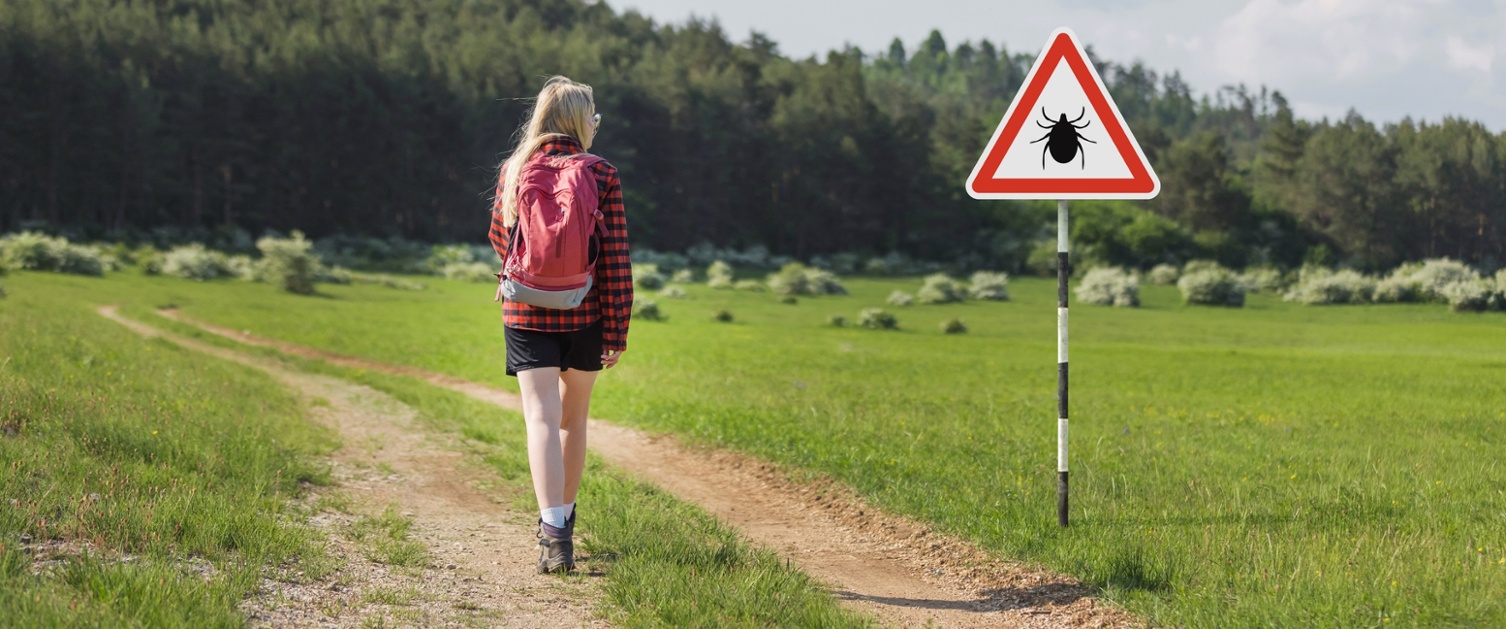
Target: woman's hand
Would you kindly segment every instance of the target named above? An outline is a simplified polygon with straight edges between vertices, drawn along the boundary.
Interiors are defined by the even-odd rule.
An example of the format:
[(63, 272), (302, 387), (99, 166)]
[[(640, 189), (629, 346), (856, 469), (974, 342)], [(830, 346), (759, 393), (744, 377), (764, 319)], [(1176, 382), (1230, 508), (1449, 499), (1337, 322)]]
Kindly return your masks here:
[(601, 361), (604, 369), (608, 369), (616, 365), (622, 354), (626, 352), (626, 349), (625, 349), (615, 351), (609, 350), (604, 350), (601, 357)]

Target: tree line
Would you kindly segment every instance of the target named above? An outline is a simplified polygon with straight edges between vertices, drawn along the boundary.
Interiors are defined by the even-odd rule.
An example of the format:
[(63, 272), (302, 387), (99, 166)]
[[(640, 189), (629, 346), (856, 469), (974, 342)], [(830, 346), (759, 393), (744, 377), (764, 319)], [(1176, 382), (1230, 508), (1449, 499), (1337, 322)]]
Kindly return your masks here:
[[(799, 258), (836, 252), (901, 253), (968, 266), (1019, 269), (1051, 230), (1048, 203), (971, 200), (961, 185), (1033, 61), (1033, 46), (1013, 52), (988, 40), (949, 45), (938, 32), (911, 50), (898, 40), (880, 54), (848, 49), (802, 59), (783, 55), (775, 42), (756, 32), (740, 42), (707, 20), (665, 25), (603, 3), (572, 0), (10, 0), (0, 5), (0, 230), (38, 223), (120, 234), (166, 226), (185, 230), (246, 229), (391, 236), (434, 241), (482, 241), (495, 169), (543, 76), (559, 73), (593, 85), (603, 120), (597, 150), (621, 169), (635, 244), (678, 251), (702, 241), (735, 248), (760, 244)], [(1506, 261), (1506, 136), (1464, 119), (1377, 124), (1352, 113), (1341, 120), (1298, 120), (1279, 92), (1235, 86), (1198, 96), (1178, 75), (1093, 59), (1163, 182), (1161, 197), (1145, 202), (1075, 203), (1074, 237), (1090, 259), (1139, 267), (1206, 256), (1230, 265), (1323, 262), (1375, 268), (1427, 257), (1449, 256), (1492, 268)]]

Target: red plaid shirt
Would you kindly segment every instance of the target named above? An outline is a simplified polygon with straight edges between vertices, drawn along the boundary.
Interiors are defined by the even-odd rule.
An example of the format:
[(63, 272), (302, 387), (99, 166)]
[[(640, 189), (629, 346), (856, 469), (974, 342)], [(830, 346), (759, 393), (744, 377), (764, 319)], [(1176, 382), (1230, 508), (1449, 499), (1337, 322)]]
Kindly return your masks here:
[[(602, 161), (592, 166), (600, 194), (599, 210), (604, 214), (607, 233), (601, 245), (592, 287), (581, 304), (572, 310), (548, 309), (505, 300), (503, 307), (503, 322), (507, 327), (547, 332), (569, 332), (586, 328), (599, 319), (603, 320), (603, 347), (608, 351), (625, 351), (631, 309), (634, 298), (624, 204), (617, 169), (608, 162)], [(508, 230), (504, 224), (501, 209), (502, 180), (499, 176), (492, 215), (489, 238), (500, 258), (505, 261), (510, 243)], [(550, 156), (584, 153), (582, 146), (574, 138), (559, 138), (545, 142), (540, 150)]]

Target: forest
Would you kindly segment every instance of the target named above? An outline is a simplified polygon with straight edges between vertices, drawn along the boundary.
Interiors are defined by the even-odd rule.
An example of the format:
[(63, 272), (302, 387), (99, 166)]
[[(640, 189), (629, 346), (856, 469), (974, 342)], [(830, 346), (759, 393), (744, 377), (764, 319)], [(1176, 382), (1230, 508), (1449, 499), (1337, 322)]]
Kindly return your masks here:
[[(775, 253), (804, 259), (841, 252), (906, 255), (966, 267), (1019, 271), (1051, 232), (1054, 210), (1049, 202), (974, 201), (962, 184), (1034, 59), (1040, 42), (948, 42), (939, 31), (917, 44), (895, 40), (886, 51), (833, 50), (821, 57), (791, 58), (764, 34), (728, 34), (714, 20), (665, 25), (606, 3), (570, 0), (8, 0), (0, 4), (0, 232), (39, 227), (122, 241), (167, 232), (200, 238), (229, 232), (302, 231), (315, 238), (340, 235), (483, 243), (497, 167), (543, 78), (558, 73), (592, 85), (603, 124), (595, 149), (621, 169), (634, 245), (678, 251), (704, 242), (721, 247), (765, 246)], [(1373, 271), (1424, 258), (1453, 257), (1490, 271), (1506, 263), (1506, 134), (1457, 117), (1438, 122), (1298, 119), (1277, 89), (1236, 85), (1197, 91), (1176, 73), (1094, 57), (1094, 62), (1162, 181), (1162, 194), (1149, 202), (1074, 202), (1073, 238), (1087, 260), (1136, 267), (1208, 257), (1229, 266), (1327, 264)]]

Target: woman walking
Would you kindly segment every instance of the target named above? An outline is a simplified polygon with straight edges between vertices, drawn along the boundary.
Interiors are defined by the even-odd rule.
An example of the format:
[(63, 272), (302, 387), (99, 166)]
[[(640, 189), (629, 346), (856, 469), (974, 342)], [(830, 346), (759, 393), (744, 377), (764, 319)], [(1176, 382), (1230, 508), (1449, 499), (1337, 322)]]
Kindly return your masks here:
[(518, 377), (526, 425), (530, 468), (539, 510), (539, 573), (566, 572), (574, 568), (573, 539), (576, 516), (575, 502), (584, 466), (590, 395), (599, 371), (616, 365), (625, 350), (633, 294), (625, 215), (617, 169), (589, 152), (602, 117), (596, 111), (591, 87), (559, 76), (547, 80), (512, 152), (502, 165), (492, 211), (490, 241), (503, 262), (498, 295), (502, 299), (507, 375)]

